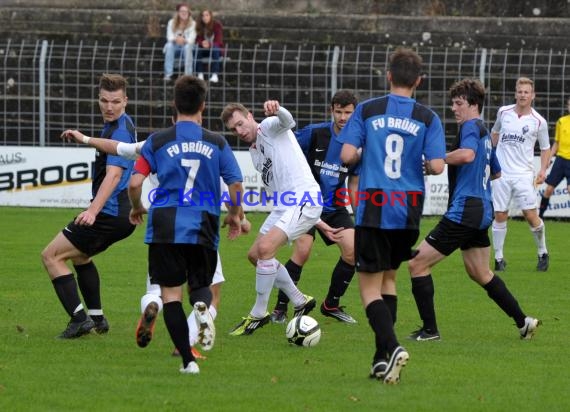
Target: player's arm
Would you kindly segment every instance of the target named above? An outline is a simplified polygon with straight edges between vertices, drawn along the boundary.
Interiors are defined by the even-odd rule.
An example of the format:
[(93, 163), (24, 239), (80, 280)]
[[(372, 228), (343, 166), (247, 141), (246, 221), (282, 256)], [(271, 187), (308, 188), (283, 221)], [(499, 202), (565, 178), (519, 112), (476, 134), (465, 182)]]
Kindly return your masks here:
[(77, 130), (66, 130), (61, 134), (61, 138), (70, 141), (78, 143), (87, 145), (93, 147), (102, 152), (114, 155), (118, 154), (117, 153), (117, 148), (118, 142), (114, 140), (110, 139), (91, 137), (85, 135)]
[(537, 175), (535, 183), (538, 185), (544, 182), (546, 177), (546, 172), (550, 163), (551, 156), (551, 152), (550, 148), (542, 150), (541, 149), (540, 158), (541, 162), (541, 166), (539, 171)]
[(106, 173), (105, 177), (89, 207), (78, 215), (75, 220), (75, 223), (79, 225), (92, 225), (95, 221), (96, 217), (112, 194), (119, 182), (122, 176), (123, 170), (120, 166), (107, 165), (106, 169)]
[(492, 146), (495, 147), (497, 146), (499, 138), (499, 133), (497, 132), (492, 131), (491, 134), (491, 138)]
[(357, 175), (349, 175), (347, 184), (349, 199), (350, 197), (350, 203), (353, 209), (353, 213), (358, 201), (357, 198), (358, 192), (359, 176)]
[(276, 100), (269, 100), (264, 103), (264, 112), (266, 116), (276, 116), (279, 120), (279, 124), (281, 128), (286, 129), (290, 129), (294, 128), (296, 124), (290, 112), (286, 109), (280, 106), (279, 102)]
[(340, 156), (343, 163), (350, 165), (357, 164), (360, 159), (359, 149), (355, 146), (349, 143), (344, 143), (342, 147)]
[(442, 173), (443, 173), (445, 166), (445, 159), (433, 159), (429, 160), (425, 160), (424, 163), (425, 170), (427, 175), (438, 175)]
[(131, 210), (129, 214), (129, 219), (132, 224), (141, 224), (143, 221), (143, 215), (147, 213), (147, 211), (143, 204), (141, 199), (143, 182), (150, 173), (151, 169), (147, 160), (141, 156), (135, 164), (133, 173), (129, 181), (128, 194), (131, 205)]
[(445, 163), (452, 165), (461, 165), (473, 162), (475, 158), (475, 151), (471, 149), (465, 148), (460, 148), (446, 154)]

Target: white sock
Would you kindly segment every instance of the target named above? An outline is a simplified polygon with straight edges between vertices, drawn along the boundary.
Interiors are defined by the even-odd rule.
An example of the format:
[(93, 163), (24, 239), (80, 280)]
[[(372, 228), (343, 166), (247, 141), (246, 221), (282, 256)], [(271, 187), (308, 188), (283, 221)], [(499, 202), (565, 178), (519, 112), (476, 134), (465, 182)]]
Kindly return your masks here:
[(530, 228), (533, 235), (536, 246), (538, 251), (538, 255), (542, 255), (548, 252), (546, 247), (545, 234), (545, 226), (542, 218), (538, 227), (534, 228)]
[(146, 289), (146, 294), (141, 297), (141, 313), (143, 313), (145, 309), (151, 302), (155, 302), (158, 306), (160, 312), (163, 307), (163, 303), (161, 297), (161, 292), (160, 285), (151, 283), (149, 274), (147, 272)]
[(257, 295), (255, 304), (250, 313), (253, 317), (260, 318), (266, 316), (267, 308), (270, 296), (277, 274), (277, 269), (280, 263), (274, 258), (266, 260), (259, 259), (256, 268), (256, 289)]
[[(195, 314), (193, 309), (187, 319), (188, 326), (189, 330), (189, 336), (190, 346), (194, 346), (198, 340), (198, 336), (199, 328), (196, 319)], [(211, 305), (210, 304), (209, 311), (214, 321), (218, 313), (215, 306)]]
[(159, 313), (161, 311), (163, 307), (163, 303), (161, 298), (160, 295), (152, 294), (147, 293), (141, 297), (141, 313), (143, 313), (146, 308), (149, 304), (153, 302), (157, 304), (159, 309)]
[(274, 286), (275, 287), (281, 290), (288, 296), (294, 307), (302, 306), (305, 302), (305, 298), (303, 294), (297, 287), (292, 280), (287, 270), (284, 265), (280, 264), (277, 270), (277, 275)]
[(494, 252), (495, 260), (500, 260), (504, 258), (503, 253), (504, 243), (506, 238), (507, 232), (507, 222), (497, 222), (495, 219), (492, 224), (492, 236)]

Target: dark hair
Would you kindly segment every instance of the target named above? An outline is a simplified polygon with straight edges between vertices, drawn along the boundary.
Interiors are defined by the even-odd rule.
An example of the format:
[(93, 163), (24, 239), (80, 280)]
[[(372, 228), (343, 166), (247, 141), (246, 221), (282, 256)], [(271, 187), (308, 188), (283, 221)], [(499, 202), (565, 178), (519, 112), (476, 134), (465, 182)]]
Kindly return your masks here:
[(484, 104), (485, 96), (485, 88), (483, 84), (477, 79), (473, 79), (467, 78), (456, 82), (450, 87), (449, 91), (449, 95), (451, 99), (456, 98), (463, 98), (471, 105), (478, 105), (479, 114), (481, 113)]
[[(197, 34), (206, 37), (212, 36), (214, 32), (214, 21), (215, 21), (213, 13), (211, 9), (203, 9), (200, 13), (200, 15), (196, 22), (196, 30)], [(208, 12), (211, 18), (209, 23), (206, 26), (202, 20), (202, 15), (204, 12)]]
[(405, 48), (399, 48), (389, 56), (389, 70), (391, 74), (391, 83), (395, 86), (413, 88), (417, 80), (421, 75), (422, 63), (422, 58), (413, 50)]
[(127, 81), (122, 75), (116, 74), (109, 74), (105, 73), (100, 78), (99, 85), (99, 89), (109, 91), (111, 92), (121, 90), (126, 94), (127, 85), (128, 85)]
[(333, 96), (331, 100), (331, 108), (334, 108), (335, 105), (339, 105), (341, 107), (345, 107), (351, 104), (356, 107), (358, 100), (354, 93), (351, 91), (346, 89), (342, 89), (337, 91)]
[(185, 75), (177, 79), (174, 86), (174, 104), (178, 113), (186, 115), (193, 115), (198, 113), (206, 98), (207, 88), (205, 81), (193, 76)]

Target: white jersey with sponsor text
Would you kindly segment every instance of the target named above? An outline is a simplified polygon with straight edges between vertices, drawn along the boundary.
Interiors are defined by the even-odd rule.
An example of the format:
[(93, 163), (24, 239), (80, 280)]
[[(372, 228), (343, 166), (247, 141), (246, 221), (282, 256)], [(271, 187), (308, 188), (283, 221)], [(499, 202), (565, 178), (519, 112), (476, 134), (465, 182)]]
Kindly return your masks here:
[[(306, 159), (291, 129), (295, 123), (290, 113), (281, 106), (276, 116), (272, 116), (265, 119), (258, 126), (256, 143), (249, 148), (255, 169), (261, 173), (262, 180), (268, 194), (272, 196), (275, 191), (279, 197), (289, 191), (298, 200), (309, 194), (316, 204), (321, 189), (313, 176)], [(276, 208), (286, 207), (280, 201)]]
[(515, 104), (501, 107), (498, 111), (496, 121), (492, 129), (493, 132), (499, 133), (497, 149), (497, 157), (500, 163), (503, 175), (514, 176), (533, 175), (534, 171), (533, 162), (535, 145), (538, 139), (540, 149), (545, 150), (550, 148), (547, 122), (537, 111), (531, 108), (531, 114), (519, 116), (515, 111)]

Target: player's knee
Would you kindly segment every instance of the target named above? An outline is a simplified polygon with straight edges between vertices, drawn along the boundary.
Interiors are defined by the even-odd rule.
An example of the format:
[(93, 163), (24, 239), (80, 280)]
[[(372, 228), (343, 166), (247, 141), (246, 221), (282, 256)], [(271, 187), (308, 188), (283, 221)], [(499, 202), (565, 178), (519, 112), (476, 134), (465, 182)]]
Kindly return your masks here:
[(507, 225), (507, 222), (505, 221), (501, 221), (493, 220), (492, 227), (495, 230), (501, 230), (506, 229)]

